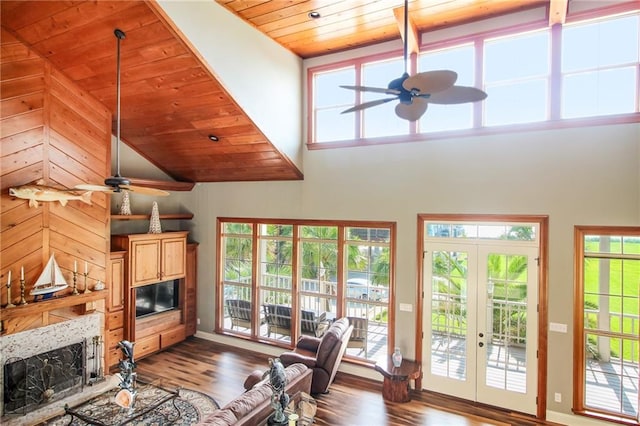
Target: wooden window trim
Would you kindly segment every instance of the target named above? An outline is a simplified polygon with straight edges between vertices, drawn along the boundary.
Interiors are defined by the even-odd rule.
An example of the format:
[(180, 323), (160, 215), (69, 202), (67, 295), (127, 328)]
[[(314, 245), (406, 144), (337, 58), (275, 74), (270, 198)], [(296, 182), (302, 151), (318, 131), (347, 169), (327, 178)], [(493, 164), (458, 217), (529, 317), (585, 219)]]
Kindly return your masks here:
[(573, 362), (573, 410), (574, 414), (621, 424), (638, 425), (638, 419), (617, 415), (612, 413), (586, 407), (584, 403), (585, 389), (585, 384), (583, 380), (586, 365), (585, 352), (583, 343), (585, 338), (584, 323), (584, 239), (584, 235), (633, 236), (640, 235), (640, 227), (630, 226), (574, 226), (574, 312), (573, 319), (574, 325)]
[[(396, 222), (384, 221), (377, 221), (297, 219), (242, 218), (236, 217), (217, 217), (216, 252), (216, 293), (214, 306), (218, 307), (215, 317), (214, 332), (219, 334), (281, 348), (290, 349), (295, 346), (295, 337), (300, 334), (293, 331), (291, 342), (285, 342), (268, 339), (260, 336), (256, 327), (252, 327), (251, 335), (236, 333), (224, 328), (224, 297), (219, 296), (224, 294), (222, 238), (224, 234), (224, 223), (238, 223), (251, 224), (253, 231), (253, 241), (252, 254), (254, 258), (252, 269), (252, 300), (254, 319), (259, 318), (259, 288), (257, 278), (258, 269), (256, 263), (259, 240), (258, 232), (260, 224), (272, 224), (293, 225), (293, 230), (294, 252), (298, 251), (299, 233), (298, 229), (300, 225), (319, 226), (330, 226), (337, 227), (339, 231), (336, 242), (340, 261), (337, 266), (338, 277), (344, 275), (345, 252), (344, 247), (346, 240), (344, 233), (347, 227), (366, 228), (381, 228), (388, 229), (390, 240), (388, 246), (390, 251), (389, 280), (389, 300), (387, 306), (388, 311), (387, 344), (388, 356), (392, 353), (395, 343), (395, 273), (396, 251)], [(292, 260), (292, 271), (294, 277), (292, 285), (292, 322), (298, 325), (297, 316), (298, 297), (297, 274), (300, 267), (298, 260), (299, 256), (295, 256)], [(337, 301), (337, 314), (341, 316), (344, 312), (345, 294), (343, 286), (338, 286)], [(368, 359), (352, 356), (345, 356), (345, 360), (361, 366), (373, 367), (375, 363)]]

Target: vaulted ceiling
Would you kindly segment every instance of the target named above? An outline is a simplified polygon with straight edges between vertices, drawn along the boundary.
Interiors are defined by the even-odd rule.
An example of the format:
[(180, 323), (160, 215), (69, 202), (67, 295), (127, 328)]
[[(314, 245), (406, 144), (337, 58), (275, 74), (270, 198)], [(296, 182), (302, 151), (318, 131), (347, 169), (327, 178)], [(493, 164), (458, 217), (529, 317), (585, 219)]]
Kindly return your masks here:
[[(132, 148), (176, 180), (194, 182), (281, 180), (302, 180), (302, 171), (272, 143), (215, 78), (215, 64), (205, 64), (155, 2), (130, 1), (18, 1), (3, 0), (0, 4), (3, 31), (8, 31), (107, 106), (116, 115), (116, 40), (112, 30), (119, 27), (127, 34), (122, 43), (121, 138)], [(223, 6), (302, 58), (306, 58), (399, 38), (400, 32), (392, 9), (402, 6), (404, 0), (283, 0), (271, 1), (249, 0), (216, 0)], [(410, 0), (409, 6), (410, 15), (416, 30), (420, 32), (472, 21), (550, 3), (550, 15), (555, 10), (566, 10), (567, 0)], [(214, 143), (207, 137), (214, 133), (220, 140)], [(321, 18), (313, 19), (307, 15), (314, 10)]]

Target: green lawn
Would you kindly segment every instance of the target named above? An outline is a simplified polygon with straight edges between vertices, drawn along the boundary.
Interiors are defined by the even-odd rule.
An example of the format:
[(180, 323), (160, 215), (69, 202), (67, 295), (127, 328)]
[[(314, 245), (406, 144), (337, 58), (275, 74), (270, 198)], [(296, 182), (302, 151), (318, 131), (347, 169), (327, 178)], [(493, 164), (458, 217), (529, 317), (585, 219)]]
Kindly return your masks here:
[[(640, 302), (639, 294), (640, 284), (640, 260), (632, 259), (610, 259), (586, 258), (584, 267), (585, 303), (586, 308), (599, 309), (601, 304), (607, 302), (612, 315), (609, 326), (611, 331), (634, 335), (635, 339), (625, 341), (622, 348), (623, 359), (635, 362), (639, 362), (638, 326), (639, 322), (638, 317)], [(625, 243), (625, 253), (640, 254), (640, 241)], [(621, 343), (619, 339), (611, 339), (611, 353), (616, 356), (620, 356), (620, 347)], [(585, 245), (587, 252), (598, 252), (598, 243), (594, 241), (587, 241)], [(602, 323), (596, 327), (597, 320), (595, 315), (589, 315), (587, 319), (590, 328), (604, 328)], [(608, 252), (613, 253), (620, 253), (620, 242), (612, 241)]]

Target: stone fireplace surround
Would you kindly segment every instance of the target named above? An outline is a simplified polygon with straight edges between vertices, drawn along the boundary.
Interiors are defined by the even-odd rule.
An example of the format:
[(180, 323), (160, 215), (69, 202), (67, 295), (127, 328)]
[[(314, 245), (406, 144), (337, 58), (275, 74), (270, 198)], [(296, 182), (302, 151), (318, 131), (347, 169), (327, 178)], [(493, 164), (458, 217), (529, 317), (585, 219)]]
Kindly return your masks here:
[[(102, 313), (92, 313), (66, 321), (22, 332), (0, 337), (0, 363), (2, 367), (10, 359), (15, 357), (26, 358), (75, 343), (81, 343), (86, 339), (89, 343), (94, 336), (100, 336), (104, 327), (104, 317)], [(4, 368), (0, 368), (0, 423), (7, 426), (18, 425), (31, 425), (36, 424), (56, 415), (63, 414), (65, 404), (73, 405), (78, 404), (117, 385), (117, 378), (107, 376), (107, 380), (82, 388), (80, 392), (46, 405), (25, 415), (18, 415), (4, 416), (2, 409), (4, 382)], [(93, 360), (84, 360), (88, 370), (85, 375), (89, 374), (93, 365)], [(91, 356), (91, 350), (87, 349), (87, 357)]]

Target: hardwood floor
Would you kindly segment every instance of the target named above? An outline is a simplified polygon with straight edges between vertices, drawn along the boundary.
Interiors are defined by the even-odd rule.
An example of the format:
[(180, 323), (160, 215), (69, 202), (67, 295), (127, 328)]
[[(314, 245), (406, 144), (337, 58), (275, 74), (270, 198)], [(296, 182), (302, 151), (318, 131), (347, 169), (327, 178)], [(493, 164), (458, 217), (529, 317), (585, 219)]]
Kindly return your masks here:
[[(494, 425), (552, 425), (553, 423), (537, 421), (530, 417), (490, 408), (477, 404), (425, 391), (412, 393), (412, 401), (408, 403), (389, 403), (382, 399), (382, 383), (338, 372), (328, 394), (315, 395), (318, 407), (315, 425), (326, 425), (372, 426), (381, 425), (438, 425), (467, 426)], [(256, 369), (266, 370), (269, 356), (192, 337), (184, 342), (137, 362), (137, 371), (140, 377), (152, 379), (163, 378), (177, 385), (201, 391), (214, 397), (222, 407), (244, 391), (243, 383), (248, 374)]]

